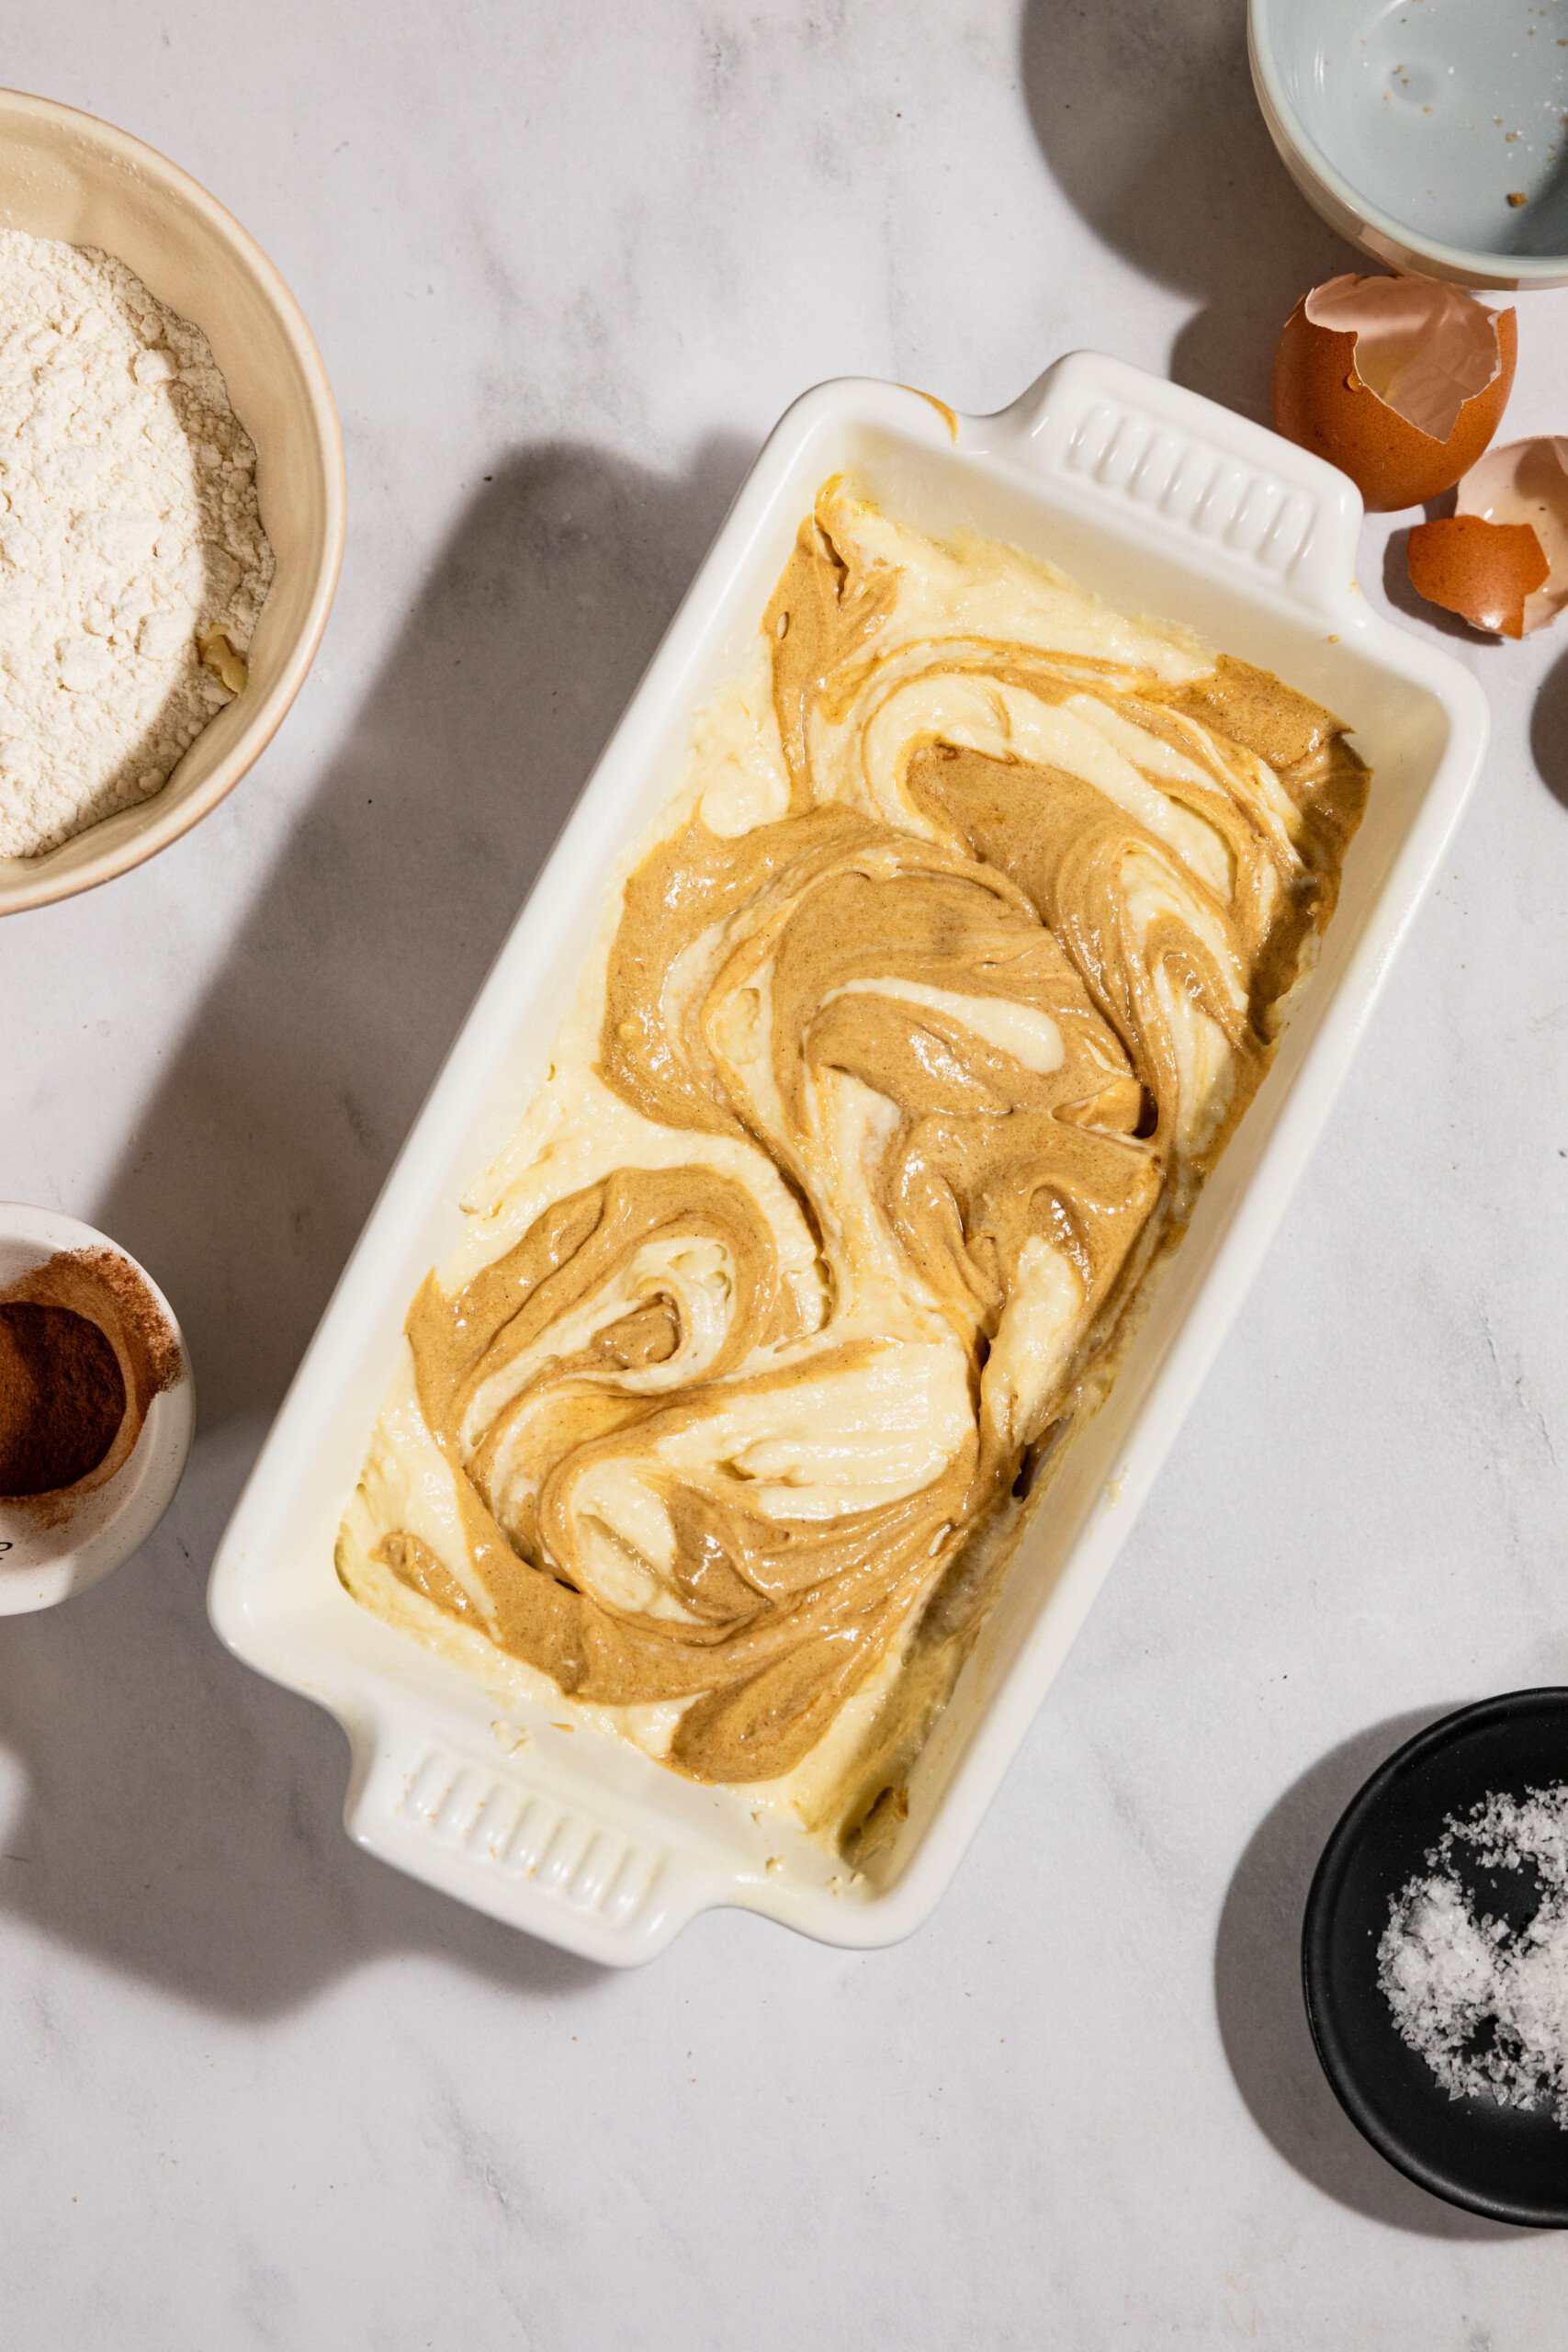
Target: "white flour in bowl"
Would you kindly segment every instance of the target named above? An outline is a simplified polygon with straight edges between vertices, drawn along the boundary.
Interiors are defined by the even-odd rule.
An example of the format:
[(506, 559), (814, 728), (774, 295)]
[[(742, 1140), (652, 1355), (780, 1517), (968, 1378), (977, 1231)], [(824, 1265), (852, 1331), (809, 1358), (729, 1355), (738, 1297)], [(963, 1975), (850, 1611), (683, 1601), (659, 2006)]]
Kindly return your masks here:
[(99, 251), (0, 229), (0, 856), (27, 857), (55, 847), (95, 821), (157, 793), (189, 744), (245, 681), (245, 657), (275, 565), (256, 503), (254, 446), (235, 415), (205, 334), (160, 302), (125, 264)]

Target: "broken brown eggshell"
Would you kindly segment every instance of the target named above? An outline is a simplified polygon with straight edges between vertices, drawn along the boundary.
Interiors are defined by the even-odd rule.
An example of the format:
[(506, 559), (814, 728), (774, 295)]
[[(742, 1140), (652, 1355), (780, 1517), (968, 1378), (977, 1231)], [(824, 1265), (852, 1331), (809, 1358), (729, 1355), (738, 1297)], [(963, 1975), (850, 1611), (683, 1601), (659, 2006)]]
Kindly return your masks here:
[(1474, 514), (1458, 514), (1416, 526), (1409, 534), (1407, 556), (1411, 583), (1424, 599), (1457, 614), (1474, 628), (1516, 639), (1524, 634), (1526, 604), (1548, 579), (1549, 565), (1539, 537), (1529, 524), (1495, 523)]
[(1533, 530), (1548, 567), (1544, 582), (1526, 596), (1521, 619), (1526, 635), (1550, 623), (1568, 605), (1568, 436), (1545, 435), (1517, 441), (1489, 450), (1461, 481), (1456, 503), (1457, 514), (1476, 516), (1498, 526), (1528, 526)]
[(1333, 463), (1355, 481), (1369, 510), (1389, 511), (1427, 502), (1454, 485), (1479, 459), (1496, 433), (1512, 385), (1517, 354), (1515, 312), (1493, 312), (1460, 288), (1414, 277), (1360, 277), (1350, 273), (1313, 289), (1295, 309), (1281, 334), (1273, 372), (1273, 417), (1278, 431)]

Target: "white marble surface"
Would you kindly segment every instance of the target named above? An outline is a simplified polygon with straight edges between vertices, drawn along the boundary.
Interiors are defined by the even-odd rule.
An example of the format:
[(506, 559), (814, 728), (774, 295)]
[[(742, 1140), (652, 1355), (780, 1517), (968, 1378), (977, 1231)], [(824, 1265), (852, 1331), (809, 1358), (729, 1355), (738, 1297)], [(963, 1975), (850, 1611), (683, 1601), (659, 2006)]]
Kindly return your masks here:
[[(1274, 165), (1247, 96), (1236, 0), (871, 1), (685, 0), (667, 6), (275, 0), (247, 18), (194, 4), (8, 3), (4, 74), (126, 123), (205, 178), (276, 257), (321, 334), (349, 439), (354, 522), (342, 594), (320, 665), (276, 745), (220, 814), (139, 875), (0, 929), (0, 1191), (90, 1216), (146, 1259), (186, 1321), (202, 1395), (203, 1431), (179, 1504), (141, 1557), (88, 1597), (0, 1634), (0, 2308), (17, 2347), (626, 2347), (1258, 2345), (1476, 2352), (1562, 2340), (1565, 2246), (1469, 2222), (1404, 2185), (1360, 2144), (1315, 2072), (1293, 1984), (1297, 1912), (1318, 1843), (1352, 1785), (1411, 1723), (1474, 1694), (1568, 1675), (1568, 630), (1507, 649), (1454, 640), (1493, 695), (1496, 741), (1474, 811), (1410, 941), (1307, 1182), (1140, 1526), (941, 1914), (901, 1950), (845, 1958), (739, 1917), (710, 1917), (645, 1973), (604, 1976), (463, 1912), (350, 1849), (337, 1826), (345, 1754), (329, 1721), (225, 1658), (203, 1620), (206, 1566), (243, 1472), (374, 1193), (530, 875), (770, 420), (809, 380), (852, 369), (912, 379), (968, 408), (1001, 404), (1061, 349), (1088, 340), (1258, 412), (1276, 326), (1303, 287), (1348, 262)], [(1568, 426), (1568, 296), (1527, 300), (1513, 430)], [(1388, 525), (1375, 525), (1363, 570), (1377, 594)]]

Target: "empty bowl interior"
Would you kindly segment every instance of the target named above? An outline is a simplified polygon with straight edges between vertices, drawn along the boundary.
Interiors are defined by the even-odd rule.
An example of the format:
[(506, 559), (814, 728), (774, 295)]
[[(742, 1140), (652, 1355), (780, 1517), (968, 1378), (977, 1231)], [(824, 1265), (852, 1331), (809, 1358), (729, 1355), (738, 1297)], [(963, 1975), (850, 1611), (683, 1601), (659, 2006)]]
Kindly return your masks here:
[(103, 250), (125, 262), (158, 298), (207, 334), (236, 413), (256, 444), (259, 511), (277, 560), (275, 579), (249, 652), (250, 683), (196, 739), (159, 795), (90, 827), (56, 850), (26, 860), (0, 859), (0, 908), (61, 895), (120, 870), (186, 829), (228, 790), (277, 726), (310, 661), (335, 582), (343, 524), (342, 458), (330, 390), (308, 330), (283, 280), (239, 225), (192, 179), (140, 142), (91, 117), (17, 93), (0, 92), (0, 226)]
[(1303, 128), (1357, 198), (1427, 242), (1485, 256), (1568, 256), (1568, 11), (1548, 0), (1261, 0), (1253, 14), (1280, 86)]

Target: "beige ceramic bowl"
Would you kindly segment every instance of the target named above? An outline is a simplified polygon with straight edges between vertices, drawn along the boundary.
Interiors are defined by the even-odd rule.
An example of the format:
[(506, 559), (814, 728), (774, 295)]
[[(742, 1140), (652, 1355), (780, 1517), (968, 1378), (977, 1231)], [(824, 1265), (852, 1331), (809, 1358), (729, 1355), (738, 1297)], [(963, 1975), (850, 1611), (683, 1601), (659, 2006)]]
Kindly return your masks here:
[(237, 413), (257, 446), (260, 514), (276, 556), (276, 577), (249, 651), (250, 682), (193, 742), (160, 794), (93, 826), (58, 849), (29, 859), (0, 859), (0, 913), (38, 906), (87, 888), (126, 871), (177, 838), (214, 808), (263, 751), (286, 714), (315, 655), (335, 587), (344, 536), (345, 490), (342, 441), (330, 386), (311, 333), (281, 277), (240, 224), (193, 178), (135, 138), (85, 113), (23, 93), (0, 90), (0, 226), (101, 248), (126, 262), (163, 301), (200, 326), (209, 339)]

